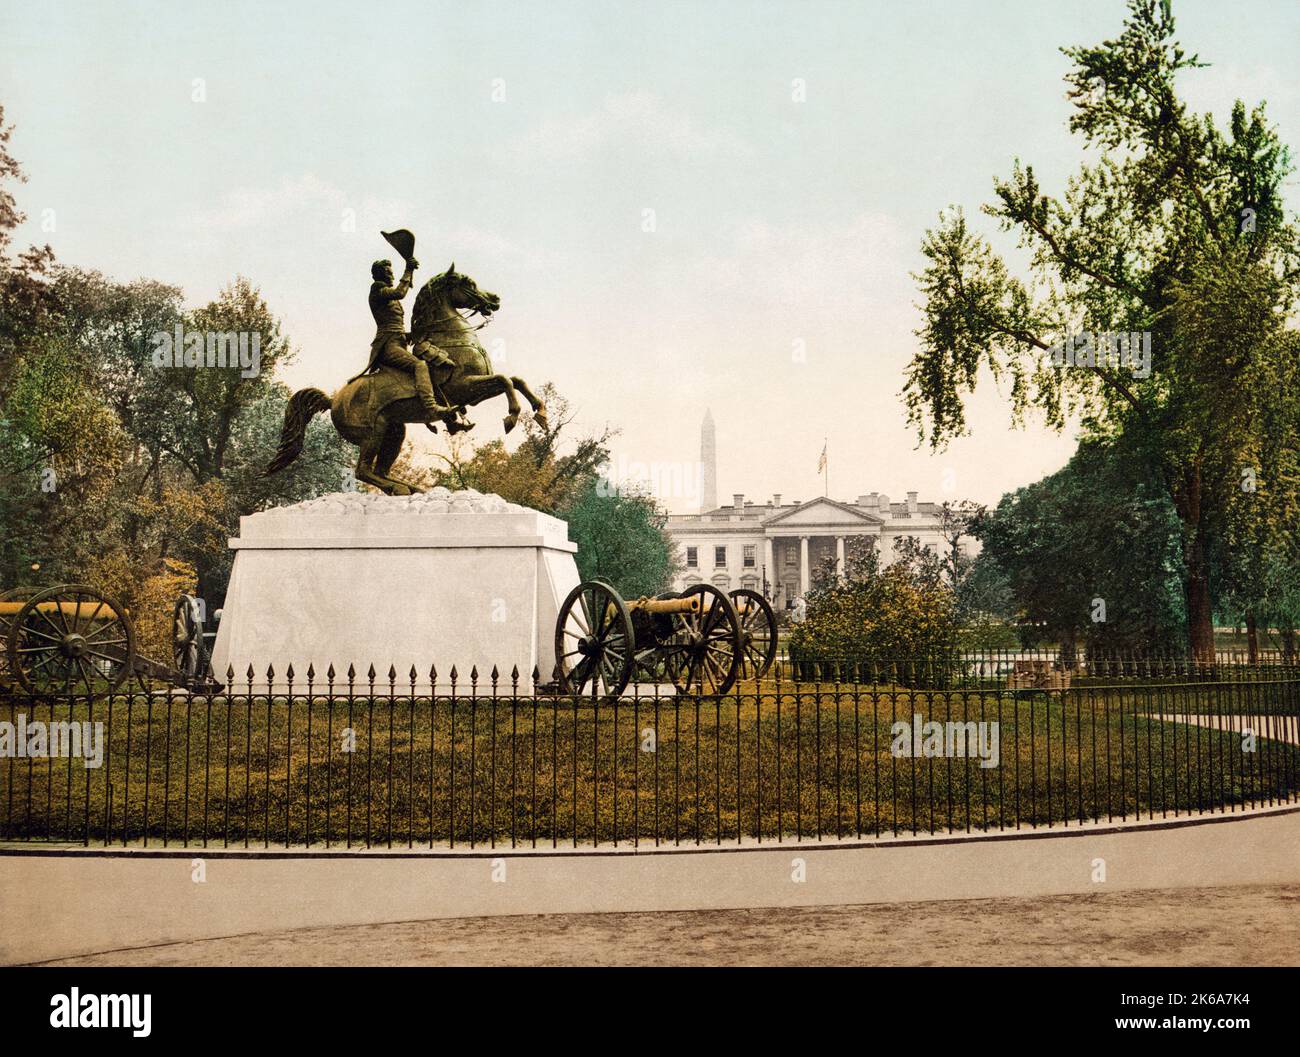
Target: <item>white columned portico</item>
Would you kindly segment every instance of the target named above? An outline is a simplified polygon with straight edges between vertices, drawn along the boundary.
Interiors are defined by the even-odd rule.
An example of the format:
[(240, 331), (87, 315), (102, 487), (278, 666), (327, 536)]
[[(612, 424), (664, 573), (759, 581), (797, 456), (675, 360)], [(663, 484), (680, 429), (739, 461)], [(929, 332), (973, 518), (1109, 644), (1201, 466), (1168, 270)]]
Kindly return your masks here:
[(800, 589), (801, 595), (806, 595), (810, 589), (809, 539), (809, 537), (805, 535), (800, 537)]
[(837, 572), (842, 576), (845, 571), (845, 536), (841, 535), (836, 537), (836, 552)]

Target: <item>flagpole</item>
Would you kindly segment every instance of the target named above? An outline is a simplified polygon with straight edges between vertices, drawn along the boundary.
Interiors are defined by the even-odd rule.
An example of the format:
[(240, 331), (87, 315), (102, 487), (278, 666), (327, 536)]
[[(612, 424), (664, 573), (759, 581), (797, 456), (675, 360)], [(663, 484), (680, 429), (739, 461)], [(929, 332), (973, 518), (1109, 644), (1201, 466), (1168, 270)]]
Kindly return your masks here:
[(824, 490), (824, 497), (828, 497), (829, 487), (829, 461), (827, 452), (828, 450), (827, 444), (828, 438), (824, 437), (824, 447), (823, 449), (825, 461)]

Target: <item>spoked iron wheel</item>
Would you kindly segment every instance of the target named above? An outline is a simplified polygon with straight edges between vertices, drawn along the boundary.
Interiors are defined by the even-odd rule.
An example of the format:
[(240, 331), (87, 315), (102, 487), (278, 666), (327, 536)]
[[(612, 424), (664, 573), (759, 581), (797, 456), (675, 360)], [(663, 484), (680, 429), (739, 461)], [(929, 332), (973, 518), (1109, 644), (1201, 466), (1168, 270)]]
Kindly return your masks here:
[(741, 679), (758, 679), (765, 675), (774, 660), (778, 646), (777, 624), (775, 614), (767, 600), (757, 591), (742, 588), (731, 592), (730, 597), (737, 611), (740, 623), (741, 641)]
[(201, 616), (201, 606), (197, 598), (183, 593), (177, 600), (173, 614), (173, 667), (181, 675), (185, 686), (192, 689), (208, 676), (209, 661), (204, 636), (204, 623)]
[(673, 615), (675, 629), (670, 642), (663, 648), (664, 671), (679, 692), (712, 695), (726, 693), (733, 685), (740, 671), (741, 651), (740, 622), (734, 606), (726, 594), (711, 584), (696, 584), (681, 592), (683, 599), (699, 595), (701, 603), (698, 611)]
[(69, 585), (46, 590), (29, 599), (8, 627), (8, 657), (24, 688), (35, 694), (102, 694), (114, 691), (131, 672), (135, 656), (135, 632), (126, 611), (117, 602), (85, 585)]
[(7, 688), (17, 686), (19, 679), (16, 668), (11, 664), (7, 647), (11, 618), (15, 618), (25, 602), (42, 590), (36, 587), (17, 587), (0, 592), (0, 687)]
[(634, 636), (630, 614), (625, 604), (612, 587), (600, 581), (587, 581), (574, 588), (561, 606), (556, 625), (555, 650), (561, 692), (571, 694), (588, 695), (594, 698), (621, 695), (630, 680), (633, 667)]

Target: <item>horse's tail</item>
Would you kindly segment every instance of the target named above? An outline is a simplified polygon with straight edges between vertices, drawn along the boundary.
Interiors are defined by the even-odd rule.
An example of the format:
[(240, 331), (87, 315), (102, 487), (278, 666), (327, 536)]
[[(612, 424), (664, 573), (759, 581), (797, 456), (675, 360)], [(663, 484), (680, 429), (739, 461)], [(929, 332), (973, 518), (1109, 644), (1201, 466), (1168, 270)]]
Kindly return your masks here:
[(316, 388), (308, 388), (295, 392), (288, 402), (280, 444), (275, 455), (261, 475), (267, 477), (279, 472), (292, 463), (301, 453), (304, 443), (306, 428), (311, 418), (332, 406), (328, 395)]

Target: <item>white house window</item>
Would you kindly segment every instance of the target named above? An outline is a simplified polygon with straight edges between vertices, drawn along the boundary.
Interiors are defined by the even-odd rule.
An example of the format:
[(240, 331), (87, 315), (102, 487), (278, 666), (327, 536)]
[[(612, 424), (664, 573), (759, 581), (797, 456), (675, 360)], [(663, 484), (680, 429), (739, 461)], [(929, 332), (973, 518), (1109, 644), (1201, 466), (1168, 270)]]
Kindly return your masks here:
[(798, 566), (798, 555), (794, 547), (784, 547), (785, 561), (784, 563), (787, 568), (794, 568)]
[(743, 564), (745, 568), (754, 568), (756, 564), (756, 545), (744, 545), (743, 552)]
[(725, 568), (727, 564), (726, 546), (715, 546), (715, 568)]
[(695, 546), (688, 546), (686, 549), (686, 566), (689, 568), (698, 568), (698, 548)]

